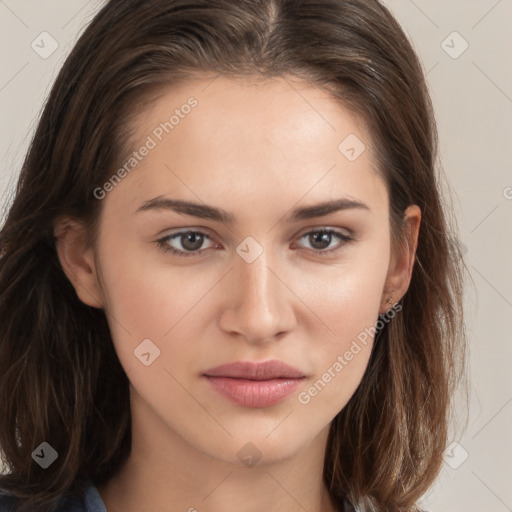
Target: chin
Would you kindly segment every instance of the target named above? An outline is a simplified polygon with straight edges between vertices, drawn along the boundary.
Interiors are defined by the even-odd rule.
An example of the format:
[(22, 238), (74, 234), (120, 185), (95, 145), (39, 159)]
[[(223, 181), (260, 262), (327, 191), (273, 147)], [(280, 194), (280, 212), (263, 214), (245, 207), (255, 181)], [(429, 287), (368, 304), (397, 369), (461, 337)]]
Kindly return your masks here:
[(256, 422), (238, 429), (228, 429), (232, 437), (230, 437), (224, 433), (214, 436), (206, 436), (202, 432), (199, 450), (208, 455), (227, 464), (232, 465), (249, 467), (270, 465), (289, 458), (299, 453), (310, 445), (316, 437), (324, 431), (316, 432), (308, 432), (303, 426), (290, 424), (283, 428), (285, 421), (279, 425), (279, 421), (272, 421), (273, 425), (269, 426), (268, 422), (262, 422), (260, 427)]

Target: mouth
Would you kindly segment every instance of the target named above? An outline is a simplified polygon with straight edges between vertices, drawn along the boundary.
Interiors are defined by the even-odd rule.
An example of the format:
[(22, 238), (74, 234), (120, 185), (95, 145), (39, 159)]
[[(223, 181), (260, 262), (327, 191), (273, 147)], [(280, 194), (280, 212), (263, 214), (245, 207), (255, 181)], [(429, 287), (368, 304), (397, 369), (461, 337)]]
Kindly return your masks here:
[(293, 393), (301, 384), (306, 377), (303, 372), (286, 364), (281, 361), (273, 360), (260, 363), (248, 362), (238, 362), (219, 366), (208, 370), (202, 376), (207, 380), (214, 390), (229, 400), (244, 407), (255, 408), (262, 408), (277, 404)]

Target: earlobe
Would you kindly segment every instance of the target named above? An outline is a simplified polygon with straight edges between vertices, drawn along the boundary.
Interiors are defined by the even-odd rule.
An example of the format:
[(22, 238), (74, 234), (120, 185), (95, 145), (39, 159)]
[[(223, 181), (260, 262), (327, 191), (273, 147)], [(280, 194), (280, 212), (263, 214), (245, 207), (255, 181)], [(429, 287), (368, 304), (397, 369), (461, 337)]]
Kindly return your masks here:
[(406, 224), (406, 240), (396, 255), (392, 255), (386, 283), (382, 297), (379, 313), (383, 314), (390, 309), (392, 304), (397, 303), (405, 294), (410, 284), (415, 258), (421, 220), (421, 209), (416, 205), (411, 205), (406, 210), (404, 216), (404, 221)]
[(62, 268), (64, 272), (73, 286), (80, 300), (91, 307), (100, 308), (104, 306), (101, 290), (98, 279), (94, 252), (92, 247), (85, 247), (85, 228), (81, 222), (67, 218), (55, 220), (54, 227), (54, 234), (57, 254)]

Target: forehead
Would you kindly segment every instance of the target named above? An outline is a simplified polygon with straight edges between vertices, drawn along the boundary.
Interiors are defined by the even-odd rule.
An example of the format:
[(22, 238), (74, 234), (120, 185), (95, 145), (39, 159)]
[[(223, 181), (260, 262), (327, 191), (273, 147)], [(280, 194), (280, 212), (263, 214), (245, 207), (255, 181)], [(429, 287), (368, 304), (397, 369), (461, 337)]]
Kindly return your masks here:
[[(145, 107), (136, 118), (135, 131), (137, 137), (142, 138), (154, 127), (161, 123), (169, 120), (176, 111), (180, 118), (173, 120), (173, 136), (178, 134), (189, 135), (193, 131), (196, 136), (226, 136), (234, 131), (237, 136), (248, 134), (258, 140), (273, 140), (292, 143), (305, 136), (309, 136), (316, 132), (330, 133), (339, 137), (345, 132), (351, 130), (370, 142), (362, 119), (349, 111), (341, 102), (324, 89), (290, 76), (270, 78), (230, 78), (219, 76), (198, 78), (178, 85), (159, 89), (155, 100), (141, 104)], [(187, 103), (192, 97), (197, 103), (190, 114), (179, 115), (181, 109), (188, 110)], [(180, 122), (189, 117), (187, 123)]]
[(280, 194), (296, 201), (307, 194), (315, 201), (315, 194), (322, 200), (338, 197), (343, 193), (371, 201), (378, 200), (382, 193), (383, 182), (376, 172), (371, 140), (363, 121), (343, 106), (341, 102), (322, 89), (290, 77), (282, 77), (264, 80), (234, 79), (219, 76), (195, 80), (161, 90), (157, 98), (145, 106), (134, 122), (134, 149), (150, 144), (151, 149), (135, 166), (123, 186), (133, 199), (146, 199), (161, 194), (180, 192), (192, 199), (214, 202), (219, 198), (224, 200), (228, 191), (247, 198), (278, 199)]

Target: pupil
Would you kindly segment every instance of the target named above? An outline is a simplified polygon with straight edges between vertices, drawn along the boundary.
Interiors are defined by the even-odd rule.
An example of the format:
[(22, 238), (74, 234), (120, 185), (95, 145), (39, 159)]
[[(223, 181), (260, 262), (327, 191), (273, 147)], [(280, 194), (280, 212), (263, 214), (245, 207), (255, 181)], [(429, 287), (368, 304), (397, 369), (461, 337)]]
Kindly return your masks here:
[[(312, 246), (317, 249), (322, 249), (328, 247), (331, 241), (331, 234), (326, 232), (321, 232), (312, 235), (309, 237), (313, 239), (312, 243)], [(316, 246), (317, 242), (320, 242), (320, 247)], [(323, 246), (321, 245), (326, 244)]]
[(184, 235), (184, 240), (182, 243), (183, 247), (187, 250), (188, 250), (192, 251), (200, 248), (202, 244), (203, 240), (202, 239), (202, 235), (195, 233), (191, 233)]

